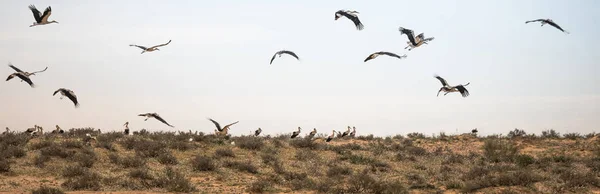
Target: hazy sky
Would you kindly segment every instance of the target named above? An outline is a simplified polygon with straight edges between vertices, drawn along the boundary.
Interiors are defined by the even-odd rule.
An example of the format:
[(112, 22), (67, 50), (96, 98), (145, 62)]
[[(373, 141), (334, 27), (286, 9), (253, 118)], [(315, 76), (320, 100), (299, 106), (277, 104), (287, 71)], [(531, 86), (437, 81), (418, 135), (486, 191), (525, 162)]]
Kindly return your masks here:
[[(123, 123), (129, 120), (132, 130), (195, 130), (212, 133), (214, 126), (205, 118), (210, 117), (224, 124), (240, 120), (230, 131), (233, 135), (247, 134), (259, 127), (267, 134), (289, 133), (301, 125), (304, 134), (316, 127), (322, 133), (345, 129), (347, 125), (356, 126), (358, 134), (388, 135), (421, 132), (427, 135), (442, 132), (452, 134), (478, 128), (481, 135), (505, 133), (515, 128), (537, 133), (547, 129), (554, 129), (560, 132), (599, 132), (600, 104), (600, 53), (600, 11), (600, 1), (590, 0), (557, 1), (553, 0), (522, 1), (518, 0), (484, 1), (477, 0), (443, 1), (386, 1), (328, 0), (278, 1), (272, 0), (176, 1), (106, 0), (100, 1), (34, 0), (30, 1), (6, 0), (0, 12), (0, 23), (0, 75), (7, 76), (14, 71), (6, 65), (10, 62), (25, 71), (36, 71), (48, 66), (48, 71), (31, 77), (38, 87), (32, 88), (17, 79), (0, 83), (0, 126), (22, 131), (37, 124), (50, 131), (56, 123), (63, 128), (94, 127), (106, 131), (123, 129)], [(398, 32), (399, 25), (436, 38), (429, 44), (410, 51), (404, 50), (408, 38)], [(436, 97), (441, 82), (432, 77), (438, 73), (452, 85), (471, 83), (467, 88), (472, 94), (465, 99), (457, 93)], [(31, 3), (42, 11), (50, 5), (53, 11), (50, 20), (58, 20), (59, 24), (30, 27), (35, 20), (27, 7)], [(346, 17), (334, 21), (334, 13), (341, 9), (357, 10), (365, 28), (359, 32)], [(60, 87), (73, 89), (82, 105), (76, 109), (67, 98), (60, 100), (51, 94)], [(550, 26), (540, 27), (539, 23), (523, 24), (527, 19), (550, 18), (572, 33), (568, 35)], [(172, 129), (153, 119), (144, 122), (137, 114), (155, 111), (177, 128)], [(409, 56), (403, 60), (382, 56), (365, 63), (366, 56), (377, 51), (388, 51)], [(159, 51), (141, 54), (141, 50), (127, 45), (134, 44), (150, 46), (164, 43), (170, 39), (172, 43)], [(275, 52), (283, 48), (298, 53), (300, 62), (289, 56), (278, 57), (270, 66), (268, 61)]]

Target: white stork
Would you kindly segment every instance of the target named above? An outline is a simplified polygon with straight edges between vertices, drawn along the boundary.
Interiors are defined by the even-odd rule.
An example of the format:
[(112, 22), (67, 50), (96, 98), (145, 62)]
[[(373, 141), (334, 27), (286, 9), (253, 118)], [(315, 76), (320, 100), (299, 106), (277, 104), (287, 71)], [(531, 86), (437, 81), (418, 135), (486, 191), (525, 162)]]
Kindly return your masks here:
[(224, 126), (224, 127), (221, 128), (220, 124), (214, 120), (210, 118), (206, 118), (209, 120), (215, 125), (217, 129), (214, 131), (219, 132), (225, 132), (225, 134), (227, 134), (229, 129), (230, 129), (231, 126), (238, 123), (239, 121), (234, 122)]
[(254, 136), (259, 136), (262, 131), (262, 129), (261, 128), (257, 128), (259, 129), (255, 130)]
[(15, 76), (20, 78), (23, 82), (24, 81), (30, 85), (30, 87), (35, 88), (35, 85), (31, 80), (28, 75), (23, 72), (16, 72), (12, 74), (11, 74), (7, 77), (6, 81), (8, 81), (15, 77)]
[(129, 124), (129, 122), (127, 122), (123, 125), (125, 126), (124, 133), (124, 135), (129, 135), (130, 130), (128, 126)]
[(174, 128), (175, 127), (171, 125), (164, 120), (159, 114), (155, 113), (145, 113), (141, 114), (138, 114), (138, 116), (141, 116), (146, 117), (144, 121), (146, 121), (150, 118), (154, 118), (159, 121), (165, 124), (170, 127)]
[(428, 42), (434, 40), (434, 37), (425, 38), (423, 32), (415, 37), (416, 45), (414, 45), (409, 41), (407, 41), (407, 45), (408, 44), (405, 48), (406, 49), (410, 50), (409, 51), (424, 44), (428, 44)]
[(52, 134), (60, 133), (60, 134), (64, 133), (64, 129), (63, 131), (59, 126), (59, 125), (54, 126), (57, 128), (50, 133), (54, 133)]
[(298, 127), (298, 130), (293, 132), (291, 136), (292, 139), (296, 137), (300, 134), (301, 130), (301, 127)]
[(326, 139), (326, 142), (329, 142), (334, 138), (335, 134), (335, 130), (333, 130), (331, 135), (327, 137), (329, 138)]
[(357, 29), (357, 30), (361, 30), (364, 29), (364, 25), (361, 22), (356, 14), (360, 13), (356, 11), (344, 10), (337, 10), (339, 11), (335, 12), (335, 20), (337, 20), (341, 17), (343, 16), (349, 19), (353, 22)]
[(352, 129), (353, 127), (353, 131), (348, 135), (353, 138), (354, 136), (355, 138), (356, 133), (356, 129), (353, 125)]
[(144, 46), (134, 45), (136, 44), (131, 44), (128, 46), (134, 46), (139, 48), (143, 50), (141, 53), (142, 54), (146, 52), (151, 52), (156, 50), (160, 50), (157, 48), (160, 47), (168, 45), (171, 41), (170, 39), (167, 43), (154, 46), (148, 48)]
[(61, 96), (60, 97), (61, 101), (65, 96), (71, 100), (74, 104), (76, 108), (80, 106), (79, 105), (77, 97), (72, 90), (64, 88), (60, 88), (54, 92), (53, 95), (54, 96), (58, 93), (60, 92)]
[(270, 61), (270, 63), (271, 65), (273, 61), (276, 57), (280, 57), (283, 55), (281, 54), (286, 54), (290, 55), (294, 57), (298, 60), (300, 60), (299, 58), (294, 52), (286, 50), (282, 50), (280, 51), (279, 51), (275, 53)]
[(345, 137), (345, 136), (349, 135), (351, 128), (350, 126), (347, 126), (347, 131), (345, 131), (343, 132), (341, 137)]
[(385, 55), (398, 58), (399, 59), (406, 58), (407, 56), (408, 55), (404, 55), (400, 56), (394, 53), (382, 51), (378, 52), (373, 53), (367, 57), (364, 61), (365, 62), (370, 61), (368, 60), (374, 59), (380, 55)]
[(548, 24), (567, 34), (569, 34), (570, 33), (562, 28), (551, 19), (538, 19), (534, 20), (526, 21), (525, 24), (532, 22), (540, 22), (542, 27), (543, 26), (546, 24)]
[(50, 6), (48, 6), (45, 10), (43, 14), (38, 10), (37, 9), (34, 5), (30, 5), (29, 8), (32, 12), (35, 19), (35, 21), (32, 25), (28, 26), (31, 27), (39, 25), (44, 25), (52, 23), (58, 23), (57, 21), (51, 20), (53, 21), (48, 21), (49, 16), (50, 16), (52, 11)]
[(316, 135), (317, 131), (315, 127), (310, 133), (309, 132), (308, 138), (312, 138)]
[(470, 82), (464, 85), (451, 86), (441, 77), (437, 75), (433, 76), (438, 79), (442, 84), (443, 85), (438, 92), (437, 95), (438, 96), (441, 91), (444, 91), (446, 93), (443, 95), (447, 95), (448, 93), (455, 92), (460, 92), (463, 97), (465, 97), (469, 96), (469, 91), (463, 86), (466, 86), (470, 84)]
[(6, 131), (2, 133), (2, 135), (6, 135), (6, 134), (10, 133), (10, 129), (7, 127), (6, 126)]
[[(34, 74), (39, 73), (46, 71), (48, 68), (49, 67), (44, 67), (46, 68), (40, 71), (36, 71), (31, 73), (23, 71), (16, 67), (10, 63), (9, 62), (9, 67), (16, 71), (16, 72), (20, 72), (27, 76), (28, 77), (32, 75), (36, 75)], [(21, 81), (23, 81), (22, 79)]]

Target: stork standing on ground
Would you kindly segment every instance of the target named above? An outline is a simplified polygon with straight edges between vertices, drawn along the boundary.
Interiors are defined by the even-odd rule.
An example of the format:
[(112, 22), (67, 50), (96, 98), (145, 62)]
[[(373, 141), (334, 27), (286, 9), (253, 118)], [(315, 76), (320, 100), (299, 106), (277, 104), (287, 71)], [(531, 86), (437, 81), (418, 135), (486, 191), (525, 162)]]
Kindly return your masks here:
[(382, 51), (377, 52), (373, 53), (367, 57), (364, 61), (365, 62), (370, 61), (368, 60), (374, 59), (380, 55), (385, 55), (398, 58), (399, 59), (406, 58), (407, 56), (408, 55), (403, 55), (401, 56), (394, 53)]
[(299, 58), (294, 52), (286, 50), (283, 50), (276, 52), (272, 57), (270, 61), (270, 64), (272, 64), (273, 60), (277, 57), (281, 57), (283, 53), (284, 54), (287, 54), (292, 56), (298, 60), (300, 60)]
[(37, 130), (37, 126), (36, 124), (33, 128), (29, 128), (23, 133), (26, 133), (31, 134)]
[(43, 14), (33, 5), (30, 5), (29, 8), (32, 12), (35, 19), (35, 22), (31, 25), (29, 27), (37, 26), (38, 25), (44, 25), (52, 23), (58, 23), (56, 20), (48, 21), (48, 19), (50, 16), (52, 11), (50, 6), (48, 6), (45, 10)]
[(292, 139), (296, 137), (300, 134), (301, 130), (301, 127), (298, 127), (298, 130), (293, 132), (291, 136)]
[(61, 96), (60, 97), (61, 101), (65, 96), (71, 100), (74, 104), (76, 108), (80, 106), (79, 105), (77, 97), (72, 90), (64, 88), (60, 88), (54, 92), (53, 95), (54, 96), (58, 93), (60, 92)]
[(475, 129), (472, 129), (471, 133), (473, 134), (477, 134), (478, 131), (476, 127)]
[(261, 127), (260, 129), (259, 127), (256, 131), (255, 129), (254, 136), (259, 136), (262, 131)]
[(345, 136), (349, 135), (351, 128), (350, 126), (347, 126), (347, 131), (344, 131), (341, 136), (341, 137), (345, 137)]
[(335, 134), (335, 130), (333, 130), (331, 135), (327, 137), (329, 138), (326, 139), (326, 142), (329, 142), (334, 138)]
[(148, 48), (148, 47), (136, 45), (135, 44), (131, 44), (128, 46), (134, 46), (139, 48), (143, 50), (140, 54), (142, 54), (146, 52), (152, 52), (160, 49), (157, 48), (160, 47), (168, 45), (171, 41), (170, 39), (167, 43), (154, 46)]
[(532, 22), (540, 22), (542, 27), (543, 26), (546, 24), (548, 24), (567, 34), (571, 33), (565, 30), (557, 24), (551, 19), (537, 19), (535, 20), (526, 21), (525, 24)]
[(146, 117), (144, 121), (146, 121), (150, 118), (154, 118), (159, 121), (165, 124), (170, 127), (174, 128), (174, 126), (173, 126), (163, 119), (159, 114), (155, 113), (145, 113), (141, 114), (138, 114), (138, 116), (141, 116)]
[(123, 125), (125, 126), (124, 133), (124, 135), (129, 135), (130, 130), (129, 129), (128, 124), (129, 126), (129, 122), (127, 122)]
[(464, 85), (451, 86), (441, 77), (437, 75), (433, 76), (438, 79), (442, 84), (443, 85), (438, 92), (437, 95), (438, 96), (441, 91), (442, 91), (446, 92), (443, 94), (446, 95), (449, 93), (456, 92), (460, 92), (463, 97), (465, 97), (469, 96), (469, 91), (463, 86), (466, 86), (470, 84), (470, 82)]
[(31, 80), (28, 75), (23, 72), (16, 72), (12, 74), (11, 74), (7, 77), (6, 81), (8, 81), (15, 77), (15, 76), (20, 78), (23, 82), (24, 81), (30, 85), (30, 87), (35, 88), (35, 85)]
[(224, 126), (224, 127), (221, 128), (220, 124), (214, 120), (210, 118), (206, 118), (209, 120), (216, 126), (215, 133), (216, 134), (228, 135), (228, 131), (232, 125), (237, 124), (239, 121), (234, 122)]
[(310, 133), (309, 132), (308, 138), (312, 138), (316, 135), (317, 131), (315, 127)]
[(353, 125), (352, 129), (353, 127), (353, 131), (348, 135), (353, 138), (354, 138), (356, 134), (356, 129)]
[(6, 135), (6, 134), (10, 133), (10, 129), (7, 127), (6, 126), (6, 131), (2, 133), (2, 135)]
[(63, 131), (59, 126), (59, 125), (54, 126), (57, 128), (50, 133), (54, 133), (52, 134), (60, 133), (60, 134), (64, 133), (64, 129)]
[(359, 19), (357, 15), (360, 13), (356, 11), (344, 10), (337, 10), (339, 11), (335, 12), (335, 20), (337, 20), (341, 17), (343, 16), (349, 19), (353, 22), (355, 26), (359, 31), (364, 29), (364, 26)]

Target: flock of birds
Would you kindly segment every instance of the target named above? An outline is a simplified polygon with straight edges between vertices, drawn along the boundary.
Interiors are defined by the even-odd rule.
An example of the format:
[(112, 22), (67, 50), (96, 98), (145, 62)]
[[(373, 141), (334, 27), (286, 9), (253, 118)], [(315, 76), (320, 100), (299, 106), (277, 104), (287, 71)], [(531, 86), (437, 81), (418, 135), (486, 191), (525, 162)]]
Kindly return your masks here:
[[(413, 30), (399, 26), (400, 35), (406, 35), (408, 39), (406, 49), (411, 50), (417, 48), (434, 40), (434, 37), (425, 37), (424, 32), (416, 35)], [(469, 91), (464, 87), (471, 83), (450, 86), (445, 79), (437, 75), (433, 76), (440, 81), (442, 85), (437, 94), (437, 97), (443, 91), (445, 95), (455, 92), (459, 92), (463, 98), (469, 96)], [(59, 22), (53, 20), (49, 21), (48, 19), (52, 13), (52, 9), (49, 5), (42, 14), (33, 4), (28, 7), (32, 11), (35, 21), (30, 27), (50, 24)], [(28, 84), (33, 88), (35, 85), (29, 76), (46, 71), (48, 67), (40, 71), (30, 73), (23, 71), (9, 63), (9, 67), (16, 71), (8, 76), (7, 81), (17, 77)], [(335, 13), (335, 20), (345, 17), (353, 22), (357, 30), (363, 30), (364, 26), (358, 16), (359, 12), (350, 10), (340, 10)], [(53, 96), (60, 92), (61, 98), (66, 97), (74, 103), (75, 107), (79, 107), (79, 102), (76, 95), (72, 90), (65, 88), (59, 88), (53, 94)], [(216, 127), (215, 134), (227, 136), (230, 127), (240, 121), (237, 121), (221, 127), (219, 123), (212, 119), (208, 118)], [(390, 52), (380, 51), (371, 54), (363, 61), (366, 62), (374, 59), (381, 55), (385, 55), (401, 59), (406, 58), (407, 54), (400, 55)], [(565, 33), (570, 33), (563, 29), (551, 19), (537, 19), (524, 22), (527, 24), (533, 22), (540, 22), (542, 27), (546, 24), (550, 25)], [(157, 113), (144, 113), (137, 116), (146, 117), (144, 121), (153, 118), (161, 122), (170, 127), (175, 128)], [(150, 47), (148, 47), (132, 44), (128, 46), (138, 47), (143, 50), (141, 53), (157, 51), (161, 47), (169, 45), (171, 40), (166, 43)], [(297, 54), (292, 51), (286, 50), (282, 50), (275, 53), (270, 60), (271, 65), (276, 58), (286, 54), (300, 60)], [(348, 130), (343, 133), (338, 132), (338, 137), (343, 137), (347, 135), (354, 137), (357, 128), (353, 127), (352, 133), (350, 130), (350, 126), (348, 126)], [(26, 132), (32, 134), (43, 133), (43, 129), (36, 125), (35, 128), (29, 128)], [(301, 129), (299, 126), (298, 130), (293, 132), (291, 138), (296, 138), (300, 133)], [(57, 125), (53, 133), (64, 133), (64, 131)], [(328, 143), (334, 136), (336, 131), (334, 129), (333, 132), (326, 140)], [(258, 128), (253, 135), (257, 136), (262, 132), (262, 128)], [(129, 134), (128, 121), (125, 125), (125, 134)], [(316, 127), (308, 136), (312, 138), (316, 133)], [(7, 132), (10, 130), (7, 128)]]

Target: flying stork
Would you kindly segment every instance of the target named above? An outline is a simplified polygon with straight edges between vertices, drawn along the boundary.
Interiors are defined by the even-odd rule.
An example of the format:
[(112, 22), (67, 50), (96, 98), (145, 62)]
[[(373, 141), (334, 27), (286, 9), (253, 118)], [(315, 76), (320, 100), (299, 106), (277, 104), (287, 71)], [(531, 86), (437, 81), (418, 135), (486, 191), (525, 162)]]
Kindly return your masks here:
[(356, 14), (358, 14), (360, 13), (356, 11), (344, 10), (337, 10), (339, 11), (335, 12), (335, 20), (337, 20), (341, 17), (343, 16), (351, 20), (359, 31), (364, 29), (364, 25), (361, 22)]
[(447, 95), (448, 93), (455, 92), (460, 92), (463, 97), (465, 97), (469, 96), (469, 91), (463, 86), (466, 86), (470, 84), (470, 82), (464, 85), (451, 86), (441, 77), (437, 75), (434, 76), (434, 77), (439, 80), (442, 84), (443, 85), (438, 92), (437, 95), (438, 96), (441, 91), (444, 91), (446, 93), (443, 95)]
[(31, 27), (39, 25), (44, 25), (52, 23), (58, 23), (57, 21), (51, 20), (53, 21), (48, 21), (48, 19), (50, 16), (52, 11), (50, 6), (48, 6), (45, 10), (43, 14), (33, 5), (30, 5), (29, 8), (32, 12), (35, 19), (35, 21), (32, 25), (28, 26)]
[(24, 81), (30, 85), (30, 87), (35, 88), (35, 85), (28, 76), (28, 75), (23, 72), (14, 72), (16, 73), (11, 74), (7, 77), (6, 81), (8, 81), (14, 78), (15, 76), (20, 78), (23, 82)]
[(255, 130), (254, 136), (259, 136), (262, 131), (262, 129), (261, 128), (257, 128), (259, 129)]
[(300, 134), (301, 130), (301, 127), (298, 127), (298, 130), (293, 132), (291, 136), (292, 139), (296, 137)]
[[(23, 71), (16, 67), (10, 63), (9, 62), (9, 67), (10, 67), (17, 72), (21, 72), (28, 77), (32, 75), (36, 75), (34, 74), (39, 73), (46, 71), (49, 68), (47, 67), (44, 69), (40, 71), (33, 72), (31, 73)], [(22, 79), (21, 81), (23, 81)]]
[(54, 96), (58, 93), (60, 92), (61, 96), (60, 97), (61, 101), (65, 96), (71, 100), (74, 104), (76, 108), (80, 106), (79, 105), (77, 97), (72, 90), (64, 88), (60, 88), (54, 92), (53, 95)]
[(224, 127), (221, 128), (220, 124), (214, 120), (210, 118), (206, 118), (209, 120), (215, 125), (217, 129), (215, 130), (219, 132), (228, 131), (231, 126), (238, 123), (239, 121), (234, 122), (224, 126)]
[(417, 45), (418, 43), (416, 41), (413, 30), (401, 27), (399, 27), (399, 32), (400, 30), (401, 35), (406, 34), (406, 36), (407, 36), (409, 40), (412, 45)]
[(428, 44), (428, 42), (434, 40), (434, 37), (425, 38), (423, 32), (415, 37), (416, 45), (414, 45), (409, 41), (407, 41), (407, 45), (408, 44), (405, 48), (406, 49), (410, 50), (409, 51), (424, 44)]
[(138, 114), (138, 116), (141, 116), (146, 117), (144, 121), (146, 121), (150, 118), (154, 118), (159, 121), (165, 124), (170, 127), (174, 128), (174, 126), (173, 126), (168, 123), (161, 117), (160, 116), (159, 114), (155, 113), (146, 113), (142, 114)]
[(364, 61), (365, 62), (370, 61), (368, 60), (374, 59), (380, 55), (387, 55), (393, 57), (395, 57), (399, 59), (406, 58), (407, 56), (408, 55), (404, 55), (400, 56), (396, 54), (390, 52), (380, 51), (381, 52), (377, 52), (373, 53), (367, 57)]
[(170, 39), (167, 43), (154, 46), (148, 48), (144, 46), (134, 45), (136, 44), (131, 44), (128, 46), (134, 46), (139, 48), (143, 50), (141, 53), (142, 54), (146, 52), (151, 52), (156, 50), (160, 50), (157, 48), (160, 47), (168, 45), (171, 41)]
[(281, 54), (286, 54), (290, 55), (294, 57), (298, 60), (300, 60), (299, 58), (294, 52), (286, 50), (283, 50), (276, 52), (273, 56), (270, 62), (271, 65), (273, 61), (276, 57), (276, 56), (280, 57), (283, 55)]
[(567, 34), (569, 34), (569, 32), (563, 29), (551, 19), (538, 19), (534, 20), (526, 21), (525, 24), (532, 22), (540, 22), (542, 27), (543, 26), (546, 24), (548, 24)]

